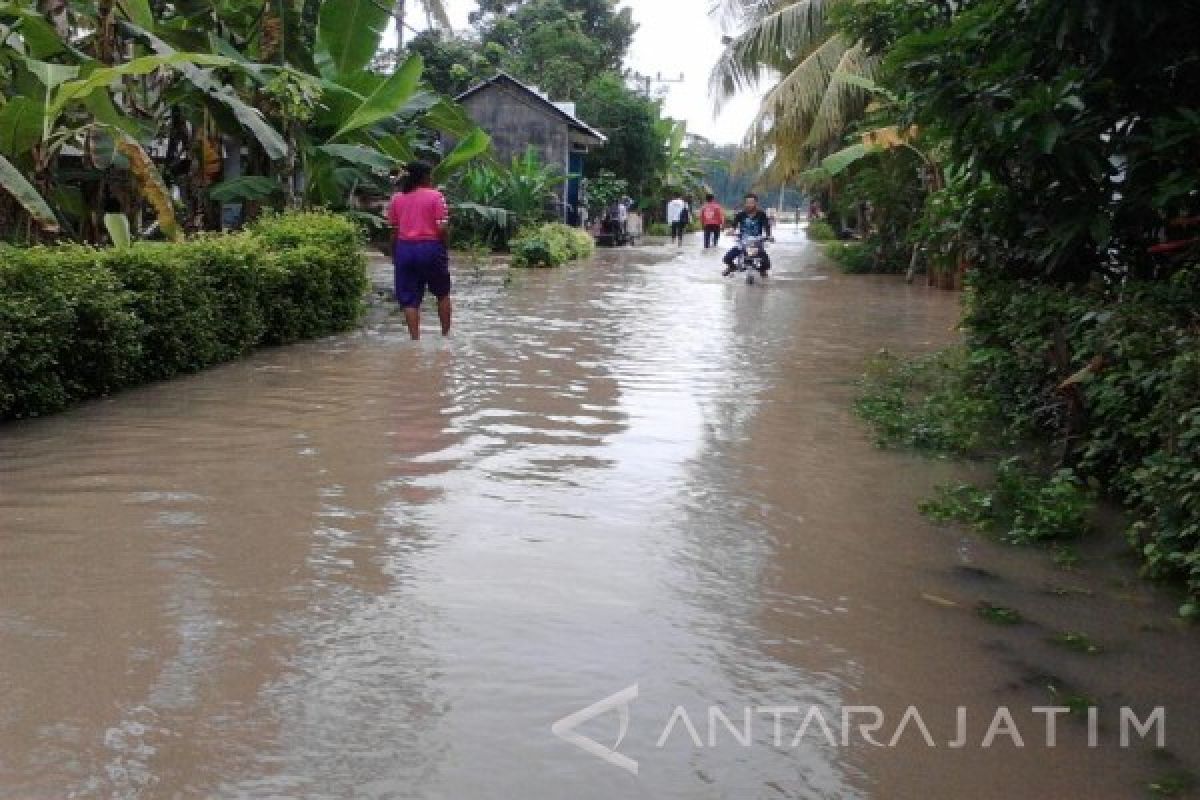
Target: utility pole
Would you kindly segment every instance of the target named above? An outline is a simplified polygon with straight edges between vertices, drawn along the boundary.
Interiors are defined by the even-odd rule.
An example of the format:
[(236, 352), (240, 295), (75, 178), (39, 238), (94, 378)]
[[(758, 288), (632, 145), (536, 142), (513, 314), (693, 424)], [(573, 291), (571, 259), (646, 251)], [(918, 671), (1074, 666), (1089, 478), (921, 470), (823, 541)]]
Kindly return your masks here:
[(686, 80), (685, 75), (681, 72), (678, 78), (664, 78), (662, 73), (660, 72), (653, 76), (635, 71), (628, 73), (628, 78), (637, 84), (642, 93), (648, 98), (653, 96), (655, 86), (665, 89), (672, 84), (683, 84)]

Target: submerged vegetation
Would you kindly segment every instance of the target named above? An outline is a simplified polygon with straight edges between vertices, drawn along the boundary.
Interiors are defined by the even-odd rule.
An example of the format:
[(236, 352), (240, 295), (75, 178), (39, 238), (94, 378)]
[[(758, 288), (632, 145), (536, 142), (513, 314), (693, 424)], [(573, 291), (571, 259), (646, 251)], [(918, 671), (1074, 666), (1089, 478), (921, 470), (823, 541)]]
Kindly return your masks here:
[(969, 484), (941, 488), (937, 497), (922, 503), (921, 510), (932, 519), (964, 523), (1014, 544), (1027, 544), (1076, 538), (1088, 531), (1092, 497), (1071, 469), (1060, 469), (1045, 477), (1020, 459), (1014, 457), (1002, 461), (997, 468), (994, 486), (985, 490)]
[(860, 385), (857, 411), (874, 429), (879, 445), (887, 447), (908, 447), (938, 455), (975, 455), (994, 450), (1002, 444), (1003, 429), (995, 423), (998, 409), (988, 396), (966, 390), (969, 376), (966, 352), (959, 347), (908, 360), (901, 359), (885, 350), (872, 358)]

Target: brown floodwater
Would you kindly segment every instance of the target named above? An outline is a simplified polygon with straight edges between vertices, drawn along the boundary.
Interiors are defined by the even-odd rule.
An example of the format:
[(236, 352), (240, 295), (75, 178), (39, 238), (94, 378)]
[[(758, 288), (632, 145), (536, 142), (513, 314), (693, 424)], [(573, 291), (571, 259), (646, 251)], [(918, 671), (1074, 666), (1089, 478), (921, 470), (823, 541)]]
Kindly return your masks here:
[[(938, 484), (971, 476), (972, 467), (877, 449), (851, 411), (855, 377), (873, 351), (924, 352), (954, 341), (959, 298), (889, 278), (839, 276), (825, 269), (815, 249), (795, 238), (776, 246), (777, 275), (763, 288), (720, 279), (716, 257), (659, 248), (603, 253), (590, 265), (516, 274), (461, 268), (458, 329), (453, 339), (407, 343), (399, 316), (382, 314), (353, 334), (257, 354), (242, 362), (0, 430), (0, 798), (410, 798), (422, 800), (682, 798), (1097, 799), (1145, 797), (1149, 783), (1200, 767), (1198, 638), (1174, 619), (1175, 597), (1140, 581), (1118, 544), (1082, 545), (1080, 566), (1063, 571), (1044, 552), (1012, 549), (925, 521), (915, 507)], [(614, 757), (604, 760), (551, 732), (556, 721), (624, 690), (627, 730)], [(894, 747), (877, 747), (858, 733), (862, 706), (881, 708), (885, 746), (912, 705), (930, 732), (931, 747), (911, 719)], [(1165, 750), (1138, 737), (1119, 743), (1121, 706), (1143, 718), (1165, 708)], [(1096, 747), (1080, 714), (1060, 719), (1053, 749), (1034, 706), (1097, 705)], [(612, 749), (623, 729), (614, 710), (580, 724), (577, 733)], [(1024, 624), (998, 627), (975, 613), (981, 601), (1020, 610)], [(1010, 709), (1024, 745), (986, 732), (1002, 706)], [(1087, 634), (1101, 652), (1078, 652), (1052, 641), (1066, 631)], [(956, 748), (958, 707), (966, 709), (966, 745)]]

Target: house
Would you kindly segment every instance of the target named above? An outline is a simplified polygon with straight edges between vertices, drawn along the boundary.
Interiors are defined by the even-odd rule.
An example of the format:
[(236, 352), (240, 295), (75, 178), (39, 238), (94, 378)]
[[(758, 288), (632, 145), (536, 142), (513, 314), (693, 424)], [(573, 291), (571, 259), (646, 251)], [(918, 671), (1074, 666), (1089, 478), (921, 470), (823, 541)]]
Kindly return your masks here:
[(586, 155), (593, 148), (601, 146), (608, 140), (604, 135), (577, 117), (574, 103), (555, 103), (536, 89), (522, 83), (502, 71), (490, 79), (468, 90), (456, 98), (474, 122), (491, 136), (495, 155), (503, 163), (509, 163), (514, 156), (522, 156), (530, 146), (536, 149), (545, 164), (557, 166), (569, 176), (564, 192), (560, 191), (558, 199), (563, 220), (571, 224), (581, 224), (578, 212), (582, 174)]

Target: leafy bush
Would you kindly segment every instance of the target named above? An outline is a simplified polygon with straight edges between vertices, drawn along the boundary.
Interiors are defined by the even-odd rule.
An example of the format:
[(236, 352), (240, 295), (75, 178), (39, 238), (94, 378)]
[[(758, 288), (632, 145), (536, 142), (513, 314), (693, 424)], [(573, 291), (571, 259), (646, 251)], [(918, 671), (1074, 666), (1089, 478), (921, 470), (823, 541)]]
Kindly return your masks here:
[(558, 201), (557, 193), (567, 181), (567, 176), (557, 166), (543, 164), (536, 148), (530, 146), (523, 155), (513, 157), (508, 165), (474, 164), (459, 176), (450, 192), (456, 207), (468, 213), (457, 214), (456, 224), (466, 224), (481, 242), (502, 244), (514, 228), (533, 226), (549, 219)]
[(921, 505), (922, 512), (939, 521), (955, 521), (969, 524), (980, 530), (991, 532), (1012, 543), (1027, 544), (1076, 537), (1086, 532), (1089, 526), (1088, 517), (1093, 504), (1091, 493), (1082, 486), (1074, 471), (1062, 468), (1046, 478), (1017, 458), (1010, 458), (1000, 463), (997, 469), (995, 486), (989, 490), (970, 485), (942, 487), (937, 498)]
[(837, 239), (836, 233), (830, 224), (823, 220), (813, 220), (808, 223), (807, 230), (807, 235), (810, 240), (823, 242), (834, 241)]
[(140, 243), (126, 248), (102, 250), (76, 246), (3, 249), (0, 253), (0, 419), (20, 418), (59, 410), (83, 399), (103, 395), (131, 385), (193, 371), (238, 357), (258, 345), (288, 342), (346, 329), (358, 321), (367, 284), (357, 227), (346, 219), (326, 214), (293, 214), (264, 218), (243, 234), (204, 237), (180, 244)]
[(869, 274), (877, 271), (876, 265), (875, 246), (869, 242), (832, 242), (827, 247), (828, 254), (839, 266), (842, 272), (849, 274)]
[[(1100, 285), (1071, 288), (974, 276), (967, 318), (973, 380), (979, 391), (993, 399), (1013, 428), (1069, 442), (1067, 460), (1084, 480), (1095, 482), (1134, 510), (1138, 520), (1129, 533), (1151, 575), (1185, 577), (1194, 597), (1200, 597), (1200, 326), (1200, 266), (1183, 269), (1169, 281), (1131, 281), (1112, 291)], [(1073, 375), (1075, 402), (1059, 386)]]
[(996, 491), (955, 486), (926, 508), (934, 515), (988, 527), (1003, 526), (1007, 538), (1026, 542), (1066, 535), (1078, 527), (1086, 484), (1127, 505), (1135, 516), (1129, 535), (1150, 576), (1185, 579), (1193, 600), (1184, 606), (1184, 614), (1200, 614), (1200, 393), (1200, 266), (1181, 269), (1169, 282), (1130, 281), (1111, 289), (1101, 285), (1053, 287), (974, 274), (967, 300), (968, 347), (904, 363), (885, 353), (873, 360), (863, 381), (857, 412), (873, 425), (881, 444), (968, 455), (995, 441), (1008, 445), (1020, 436), (1059, 443), (1056, 456), (1066, 466), (1035, 491), (1024, 484), (1037, 479), (1017, 465), (1001, 466)]
[(103, 394), (128, 383), (141, 354), (142, 323), (130, 310), (131, 296), (111, 272), (95, 267), (96, 251), (82, 247), (20, 249), (7, 247), (0, 251), (0, 419), (63, 408), (75, 398)]
[(592, 237), (585, 231), (559, 223), (548, 223), (535, 228), (529, 228), (522, 231), (509, 243), (513, 258), (513, 266), (531, 268), (560, 266), (570, 261), (586, 258), (593, 254), (595, 246)]

